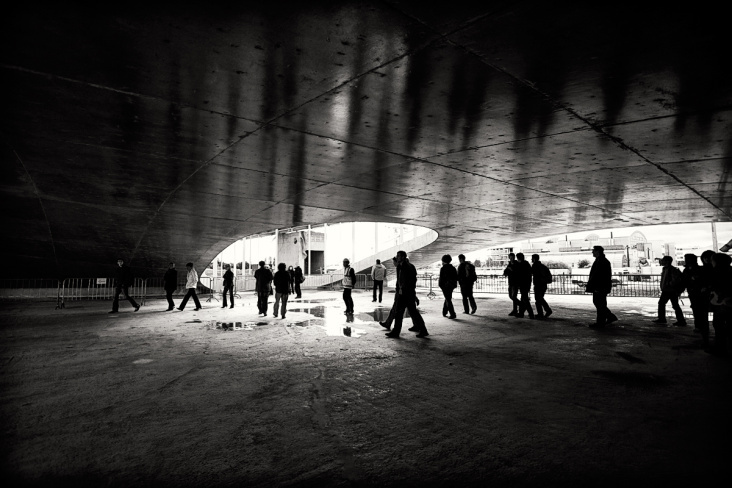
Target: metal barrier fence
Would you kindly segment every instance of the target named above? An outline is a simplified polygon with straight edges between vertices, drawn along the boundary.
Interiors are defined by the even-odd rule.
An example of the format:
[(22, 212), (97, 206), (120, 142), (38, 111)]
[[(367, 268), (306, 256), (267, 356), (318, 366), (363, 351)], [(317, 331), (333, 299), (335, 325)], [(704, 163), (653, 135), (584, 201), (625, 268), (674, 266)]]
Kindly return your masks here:
[[(96, 300), (109, 300), (114, 298), (116, 287), (114, 278), (68, 278), (61, 281), (60, 291), (58, 299), (59, 303), (59, 308), (64, 308), (66, 301), (72, 301), (85, 299)], [(146, 279), (140, 278), (134, 278), (133, 285), (128, 288), (129, 296), (143, 304), (146, 294)]]
[[(612, 276), (612, 290), (609, 296), (624, 297), (660, 297), (660, 275), (631, 275), (617, 274)], [(546, 294), (565, 295), (586, 294), (585, 288), (588, 280), (588, 275), (554, 275), (552, 283), (548, 284)], [(508, 283), (506, 278), (500, 275), (480, 275), (474, 286), (474, 292), (481, 292), (495, 294), (508, 294)], [(438, 281), (439, 277), (435, 275), (419, 275), (417, 284), (418, 288), (431, 288), (435, 293), (439, 293)], [(680, 297), (686, 297), (685, 291)]]
[[(56, 308), (64, 308), (65, 301), (90, 300), (112, 300), (116, 289), (113, 278), (68, 278), (63, 280), (49, 279), (0, 279), (0, 299), (56, 299)], [(660, 296), (660, 275), (631, 275), (617, 274), (612, 277), (613, 288), (609, 296), (624, 297), (645, 297), (652, 298)], [(548, 285), (547, 294), (560, 295), (584, 295), (588, 275), (554, 275), (552, 283)], [(147, 298), (161, 298), (165, 296), (162, 278), (135, 278), (133, 285), (129, 289), (130, 295), (143, 306)], [(342, 273), (306, 275), (300, 289), (321, 289), (338, 290), (342, 289)], [(508, 294), (507, 278), (499, 275), (480, 275), (473, 291), (494, 294)], [(223, 289), (223, 279), (214, 277), (202, 277), (196, 290), (202, 300), (218, 300)], [(440, 294), (438, 284), (438, 275), (417, 275), (417, 288), (431, 292), (428, 296), (433, 297)], [(255, 279), (251, 276), (240, 276), (235, 279), (234, 292), (239, 299), (239, 293), (255, 291)], [(357, 274), (354, 289), (371, 289), (373, 282), (369, 274)], [(178, 288), (173, 295), (179, 297), (186, 293), (185, 280), (178, 282)], [(684, 292), (681, 297), (687, 297)]]

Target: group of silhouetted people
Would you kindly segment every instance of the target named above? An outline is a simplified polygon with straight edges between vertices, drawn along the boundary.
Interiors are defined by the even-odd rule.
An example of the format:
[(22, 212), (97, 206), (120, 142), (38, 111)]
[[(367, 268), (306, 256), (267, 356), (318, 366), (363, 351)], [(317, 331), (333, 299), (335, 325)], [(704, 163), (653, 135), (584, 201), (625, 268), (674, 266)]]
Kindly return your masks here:
[[(658, 316), (653, 322), (657, 324), (667, 324), (665, 305), (670, 301), (676, 317), (675, 326), (686, 326), (687, 322), (679, 305), (679, 296), (686, 290), (691, 307), (695, 330), (701, 335), (704, 349), (713, 354), (726, 355), (729, 351), (729, 341), (732, 328), (732, 257), (724, 253), (707, 250), (700, 255), (701, 263), (699, 266), (699, 258), (694, 254), (684, 254), (684, 272), (674, 266), (671, 256), (665, 256), (661, 261), (663, 267), (660, 283), (661, 295), (658, 302)], [(710, 344), (709, 312), (713, 314), (712, 324), (715, 332), (714, 344)]]
[[(523, 318), (528, 314), (529, 319), (541, 319), (548, 318), (553, 312), (544, 298), (549, 284), (554, 280), (548, 267), (541, 262), (539, 254), (533, 254), (531, 265), (526, 261), (524, 253), (509, 253), (509, 262), (504, 270), (503, 275), (507, 277), (508, 285), (508, 293), (514, 309), (507, 315)], [(533, 281), (536, 309), (535, 315), (529, 297)]]

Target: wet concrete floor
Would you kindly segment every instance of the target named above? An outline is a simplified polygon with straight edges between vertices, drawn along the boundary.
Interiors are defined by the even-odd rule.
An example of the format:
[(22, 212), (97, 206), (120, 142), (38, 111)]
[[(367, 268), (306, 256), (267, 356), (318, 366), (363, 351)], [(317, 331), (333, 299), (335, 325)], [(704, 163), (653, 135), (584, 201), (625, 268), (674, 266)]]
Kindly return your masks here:
[(421, 340), (404, 328), (401, 340), (387, 339), (377, 320), (385, 319), (394, 296), (386, 293), (382, 305), (372, 303), (370, 293), (354, 293), (356, 314), (347, 317), (338, 292), (317, 292), (289, 302), (286, 319), (256, 315), (256, 296), (245, 295), (233, 309), (221, 309), (219, 301), (204, 302), (202, 311), (166, 312), (164, 300), (151, 300), (136, 313), (124, 302), (119, 314), (107, 314), (110, 302), (70, 302), (65, 310), (54, 310), (54, 303), (0, 302), (0, 358), (2, 366), (2, 478), (14, 486), (249, 486), (681, 486), (727, 477), (732, 402), (729, 360), (705, 354), (693, 329), (652, 325), (655, 299), (609, 299), (609, 307), (621, 318), (616, 326), (602, 331), (588, 328), (594, 312), (590, 297), (548, 297), (555, 314), (547, 321), (510, 318), (508, 297), (480, 295), (476, 315), (465, 315), (456, 296), (457, 320), (441, 317), (442, 300), (422, 299), (421, 307), (431, 336)]

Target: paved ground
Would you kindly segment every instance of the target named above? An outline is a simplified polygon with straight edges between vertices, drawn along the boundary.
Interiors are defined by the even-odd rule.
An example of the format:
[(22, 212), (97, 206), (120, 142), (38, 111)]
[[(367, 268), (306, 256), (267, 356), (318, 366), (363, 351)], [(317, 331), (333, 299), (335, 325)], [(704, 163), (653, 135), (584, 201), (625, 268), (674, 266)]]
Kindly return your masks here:
[[(347, 323), (338, 292), (317, 292), (291, 303), (287, 319), (257, 318), (254, 295), (246, 295), (233, 311), (205, 301), (202, 311), (164, 312), (164, 300), (150, 302), (135, 314), (126, 302), (118, 315), (108, 315), (109, 302), (71, 302), (65, 310), (54, 310), (54, 303), (0, 303), (3, 479), (17, 486), (459, 486), (679, 486), (729, 478), (730, 361), (704, 353), (692, 328), (659, 327), (650, 323), (656, 300), (609, 299), (610, 308), (621, 318), (617, 327), (598, 331), (586, 327), (594, 313), (590, 297), (548, 297), (556, 313), (547, 321), (509, 318), (507, 297), (479, 296), (476, 316), (462, 315), (452, 321), (441, 316), (441, 301), (422, 298), (421, 305), (431, 336), (420, 340), (407, 331), (401, 340), (388, 340), (374, 318), (385, 317), (393, 295), (389, 294), (382, 308), (366, 293), (355, 293), (355, 320)], [(216, 321), (243, 323), (232, 331), (216, 329)]]

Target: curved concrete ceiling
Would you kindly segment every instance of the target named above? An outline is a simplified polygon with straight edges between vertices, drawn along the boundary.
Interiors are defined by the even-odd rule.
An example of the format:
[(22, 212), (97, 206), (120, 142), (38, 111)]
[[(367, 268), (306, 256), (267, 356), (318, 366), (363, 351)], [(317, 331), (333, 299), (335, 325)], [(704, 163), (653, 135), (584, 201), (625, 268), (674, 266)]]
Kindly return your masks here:
[(634, 6), (631, 12), (611, 4), (536, 2), (477, 2), (469, 8), (456, 3), (336, 1), (215, 6), (117, 7), (115, 13), (25, 2), (2, 20), (2, 202), (6, 276), (82, 276), (102, 274), (121, 255), (142, 273), (156, 273), (169, 261), (207, 263), (233, 240), (255, 233), (294, 226), (351, 221), (384, 221), (423, 225), (439, 232), (439, 240), (413, 256), (418, 265), (436, 260), (445, 252), (463, 252), (519, 239), (587, 229), (732, 219), (732, 77), (729, 70), (725, 16), (711, 11)]

